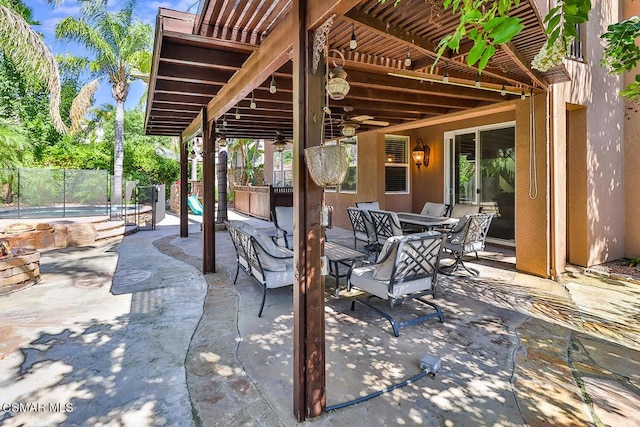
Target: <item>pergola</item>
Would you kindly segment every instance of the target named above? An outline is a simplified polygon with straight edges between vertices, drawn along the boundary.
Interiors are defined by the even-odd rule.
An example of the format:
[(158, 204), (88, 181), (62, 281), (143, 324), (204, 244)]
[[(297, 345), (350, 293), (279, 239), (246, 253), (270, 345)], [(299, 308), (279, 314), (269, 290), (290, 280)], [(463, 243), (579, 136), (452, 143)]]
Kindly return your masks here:
[[(539, 15), (531, 0), (523, 0), (511, 15), (521, 17), (526, 29), (509, 43), (502, 45), (481, 75), (465, 61), (473, 42), (463, 40), (459, 53), (447, 51), (433, 69), (438, 43), (443, 36), (453, 32), (459, 21), (449, 10), (445, 11), (440, 0), (403, 0), (396, 8), (393, 1), (363, 0), (239, 0), (234, 2), (202, 0), (196, 15), (161, 8), (157, 20), (153, 60), (146, 114), (146, 133), (156, 135), (181, 136), (181, 236), (187, 236), (187, 142), (198, 133), (202, 133), (204, 153), (204, 223), (203, 272), (215, 271), (214, 203), (213, 172), (216, 133), (224, 132), (227, 138), (273, 139), (279, 132), (294, 142), (294, 189), (296, 282), (294, 287), (294, 413), (299, 421), (319, 415), (325, 409), (324, 334), (324, 282), (320, 273), (323, 236), (320, 220), (323, 192), (308, 176), (303, 159), (304, 150), (340, 133), (339, 126), (343, 120), (356, 119), (360, 132), (420, 125), (422, 120), (506, 102), (534, 92), (545, 91), (550, 83), (567, 80), (562, 66), (543, 74), (531, 69), (529, 64), (546, 39)], [(351, 89), (343, 100), (329, 100), (330, 114), (324, 113), (326, 69), (343, 63)], [(355, 50), (349, 46), (354, 37), (357, 43)], [(274, 80), (276, 93), (269, 89)]]

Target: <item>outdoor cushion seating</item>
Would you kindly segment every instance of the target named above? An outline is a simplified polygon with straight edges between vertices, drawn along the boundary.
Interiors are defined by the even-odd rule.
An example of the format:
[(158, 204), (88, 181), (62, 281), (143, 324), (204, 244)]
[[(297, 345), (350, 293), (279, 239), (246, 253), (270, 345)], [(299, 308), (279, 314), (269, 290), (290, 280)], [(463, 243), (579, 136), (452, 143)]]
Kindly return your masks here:
[(232, 239), (237, 255), (237, 267), (234, 285), (236, 281), (240, 267), (263, 287), (263, 294), (258, 316), (262, 315), (266, 299), (266, 290), (292, 285), (294, 281), (293, 251), (277, 245), (268, 237), (261, 233), (251, 226), (241, 221), (224, 221)]
[(289, 249), (293, 249), (293, 207), (277, 206), (274, 209), (274, 216), (273, 221), (276, 228), (276, 235), (273, 240), (280, 246)]
[(374, 227), (369, 218), (365, 217), (364, 211), (358, 208), (350, 207), (346, 208), (352, 227), (354, 234), (354, 249), (357, 249), (357, 242), (359, 241), (364, 242), (366, 249), (375, 249), (376, 239)]
[(475, 252), (476, 256), (478, 251), (484, 250), (486, 237), (493, 218), (493, 214), (487, 213), (466, 214), (448, 233), (443, 248), (454, 255), (455, 260), (453, 264), (445, 267), (441, 267), (441, 271), (447, 274), (451, 274), (461, 267), (468, 272), (475, 276), (479, 276), (479, 270), (468, 267), (463, 263), (463, 256)]
[(371, 218), (371, 221), (374, 227), (376, 237), (376, 241), (379, 247), (382, 247), (388, 239), (393, 236), (400, 236), (404, 234), (400, 222), (396, 213), (391, 211), (373, 210), (369, 210), (368, 212)]
[[(355, 302), (360, 303), (370, 308), (388, 320), (391, 323), (395, 337), (399, 336), (399, 329), (403, 327), (416, 324), (435, 317), (439, 318), (440, 322), (444, 321), (440, 308), (435, 304), (422, 298), (426, 295), (435, 296), (439, 260), (443, 242), (444, 234), (432, 231), (404, 236), (398, 236), (390, 237), (386, 242), (375, 264), (352, 267), (348, 277), (348, 291), (354, 286), (370, 294), (363, 299), (353, 299), (350, 310), (355, 310)], [(371, 304), (371, 299), (375, 297), (389, 301), (392, 310), (396, 302), (414, 299), (434, 308), (435, 312), (398, 322), (389, 314)]]
[(438, 217), (444, 217), (447, 210), (447, 206), (442, 203), (426, 202), (424, 205), (420, 214), (429, 216)]
[(468, 214), (474, 214), (480, 212), (480, 206), (476, 205), (466, 204), (455, 204), (452, 208), (449, 216), (453, 218), (461, 218)]
[(366, 211), (371, 210), (380, 210), (379, 202), (375, 201), (370, 201), (372, 202), (356, 202), (356, 207), (358, 208)]

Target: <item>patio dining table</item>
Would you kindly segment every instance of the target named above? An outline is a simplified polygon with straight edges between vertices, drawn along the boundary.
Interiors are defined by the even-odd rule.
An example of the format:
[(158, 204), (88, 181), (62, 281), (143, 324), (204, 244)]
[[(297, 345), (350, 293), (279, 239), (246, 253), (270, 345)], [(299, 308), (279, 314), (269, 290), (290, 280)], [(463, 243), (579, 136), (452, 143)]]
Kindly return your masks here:
[(396, 212), (397, 216), (401, 224), (425, 230), (431, 230), (437, 227), (449, 228), (457, 224), (459, 220), (458, 218), (444, 217), (437, 217), (405, 212)]

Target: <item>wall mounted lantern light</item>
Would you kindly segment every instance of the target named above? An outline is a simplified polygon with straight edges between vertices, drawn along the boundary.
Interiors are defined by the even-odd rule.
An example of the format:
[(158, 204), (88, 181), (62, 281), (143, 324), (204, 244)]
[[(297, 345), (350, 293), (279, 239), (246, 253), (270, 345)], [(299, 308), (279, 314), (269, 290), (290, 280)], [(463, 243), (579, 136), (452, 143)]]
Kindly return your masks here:
[(418, 138), (412, 152), (412, 156), (413, 160), (418, 168), (419, 169), (421, 165), (428, 166), (429, 162), (430, 151), (430, 147), (424, 144), (423, 140), (420, 138)]

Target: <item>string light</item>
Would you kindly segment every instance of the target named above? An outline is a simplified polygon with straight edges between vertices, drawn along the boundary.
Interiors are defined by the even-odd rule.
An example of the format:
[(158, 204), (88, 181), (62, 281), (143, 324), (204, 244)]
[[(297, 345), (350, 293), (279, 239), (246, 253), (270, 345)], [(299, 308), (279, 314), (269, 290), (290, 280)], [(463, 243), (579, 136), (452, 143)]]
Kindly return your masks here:
[(481, 80), (480, 82), (479, 73), (476, 77), (475, 83), (475, 87), (478, 88), (482, 87), (481, 86)]
[(521, 100), (525, 100), (526, 99), (526, 95), (524, 90), (523, 88), (521, 95)]
[(235, 114), (235, 118), (236, 120), (240, 120), (241, 117), (240, 112), (238, 107), (236, 107)]
[(504, 96), (506, 95), (506, 87), (503, 83), (501, 90), (501, 95)]
[(350, 42), (349, 41), (349, 46), (351, 50), (355, 50), (357, 47), (357, 42), (355, 32), (355, 26), (356, 25), (352, 24), (352, 32)]
[(226, 128), (228, 125), (228, 123), (226, 119), (226, 114), (225, 112), (222, 123), (223, 128)]
[(447, 71), (445, 71), (443, 78), (442, 82), (447, 83), (449, 82), (449, 76)]
[(275, 94), (277, 90), (276, 84), (275, 77), (273, 74), (271, 77), (270, 87), (269, 85), (269, 90), (271, 94)]
[(410, 52), (409, 50), (407, 53), (406, 59), (405, 57), (404, 63), (405, 67), (410, 67), (412, 63)]
[(254, 94), (254, 91), (252, 91), (252, 96), (250, 104), (250, 108), (252, 109), (256, 109), (257, 106), (256, 105)]

